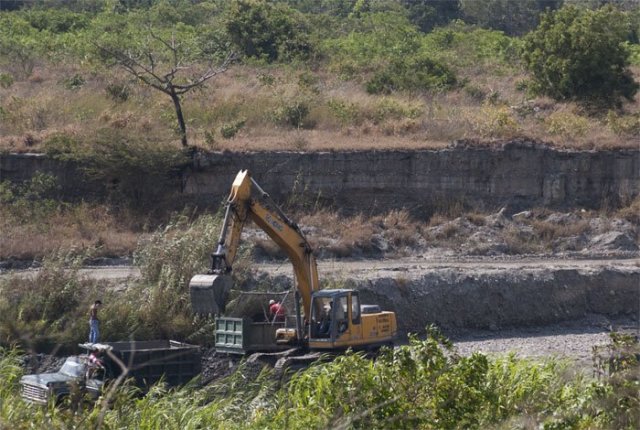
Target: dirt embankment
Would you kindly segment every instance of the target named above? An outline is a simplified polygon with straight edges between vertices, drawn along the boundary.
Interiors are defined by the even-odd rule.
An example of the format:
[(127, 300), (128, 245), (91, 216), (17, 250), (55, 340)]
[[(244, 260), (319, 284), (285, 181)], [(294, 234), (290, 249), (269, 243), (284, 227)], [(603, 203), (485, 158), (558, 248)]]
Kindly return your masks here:
[[(378, 303), (384, 308), (398, 313), (399, 328), (404, 332), (420, 332), (429, 324), (433, 323), (445, 328), (458, 329), (484, 329), (495, 330), (513, 327), (530, 327), (580, 319), (593, 314), (611, 318), (627, 316), (637, 318), (640, 311), (640, 259), (595, 260), (517, 259), (490, 259), (440, 260), (412, 258), (407, 259), (380, 261), (321, 262), (319, 268), (321, 278), (327, 287), (346, 287), (358, 289), (365, 303)], [(287, 289), (292, 283), (291, 270), (287, 264), (265, 264), (253, 273), (254, 282), (262, 286), (272, 285)]]

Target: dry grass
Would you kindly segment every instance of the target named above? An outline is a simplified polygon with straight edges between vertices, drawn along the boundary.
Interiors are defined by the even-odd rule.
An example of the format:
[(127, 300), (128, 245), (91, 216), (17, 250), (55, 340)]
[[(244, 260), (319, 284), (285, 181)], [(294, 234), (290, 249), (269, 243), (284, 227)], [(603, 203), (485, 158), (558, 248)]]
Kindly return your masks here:
[(640, 195), (631, 202), (626, 206), (617, 211), (616, 215), (621, 218), (629, 221), (635, 224), (640, 226)]
[(115, 217), (104, 207), (81, 204), (73, 209), (59, 211), (43, 219), (33, 220), (16, 220), (11, 215), (3, 213), (0, 229), (2, 238), (0, 242), (0, 259), (14, 258), (19, 259), (39, 259), (61, 249), (95, 249), (94, 256), (130, 256), (135, 249), (140, 238), (140, 231), (136, 229), (134, 222), (128, 222), (121, 217)]
[[(564, 148), (606, 149), (615, 148), (637, 148), (637, 136), (633, 133), (635, 116), (640, 110), (640, 96), (632, 103), (625, 106), (626, 111), (615, 116), (592, 117), (573, 104), (558, 104), (544, 98), (530, 100), (515, 87), (526, 76), (519, 74), (492, 74), (483, 69), (465, 72), (469, 85), (444, 93), (411, 94), (388, 96), (370, 96), (357, 82), (345, 82), (330, 74), (293, 70), (237, 66), (200, 92), (188, 94), (183, 105), (189, 124), (189, 136), (191, 143), (206, 149), (248, 151), (293, 149), (307, 151), (385, 149), (435, 149), (444, 147), (454, 139), (475, 138), (491, 141), (525, 135)], [(30, 79), (19, 80), (0, 94), (0, 103), (4, 116), (0, 124), (0, 150), (19, 152), (39, 151), (49, 135), (62, 131), (89, 138), (98, 127), (123, 128), (132, 134), (151, 136), (160, 140), (178, 141), (173, 110), (169, 99), (159, 92), (128, 83), (128, 77), (122, 74), (94, 75), (75, 66), (47, 65), (36, 70)], [(301, 128), (289, 126), (278, 117), (283, 108), (298, 103), (306, 105), (309, 110)], [(112, 82), (122, 82), (129, 86), (130, 95), (126, 101), (117, 102), (108, 97), (106, 88)], [(238, 121), (246, 121), (234, 138), (222, 138), (220, 127)], [(63, 82), (77, 73), (85, 79), (85, 85), (70, 90)], [(313, 76), (313, 84), (303, 83), (302, 73)], [(633, 68), (638, 80), (640, 68)]]
[(581, 219), (573, 223), (561, 224), (544, 220), (534, 220), (531, 224), (538, 237), (544, 241), (550, 242), (558, 238), (576, 236), (587, 232), (590, 228), (589, 220)]

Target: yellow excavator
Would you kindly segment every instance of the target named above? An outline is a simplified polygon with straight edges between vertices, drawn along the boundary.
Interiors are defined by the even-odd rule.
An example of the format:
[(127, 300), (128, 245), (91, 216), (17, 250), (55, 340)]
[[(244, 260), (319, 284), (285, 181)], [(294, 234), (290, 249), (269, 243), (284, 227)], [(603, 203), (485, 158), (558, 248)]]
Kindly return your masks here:
[[(208, 273), (194, 276), (190, 282), (191, 307), (196, 314), (216, 315), (216, 350), (230, 353), (271, 352), (294, 348), (306, 350), (326, 352), (351, 348), (369, 350), (392, 344), (397, 332), (395, 312), (381, 311), (379, 306), (361, 304), (359, 291), (348, 289), (320, 289), (316, 260), (310, 245), (296, 223), (289, 219), (271, 198), (253, 179), (247, 170), (241, 170), (233, 182), (226, 206), (225, 216), (216, 252), (212, 254), (212, 267)], [(289, 318), (283, 322), (265, 321), (255, 321), (247, 317), (231, 318), (223, 316), (228, 295), (232, 285), (231, 276), (243, 229), (250, 219), (284, 251), (293, 265), (296, 289), (295, 300), (295, 319)]]

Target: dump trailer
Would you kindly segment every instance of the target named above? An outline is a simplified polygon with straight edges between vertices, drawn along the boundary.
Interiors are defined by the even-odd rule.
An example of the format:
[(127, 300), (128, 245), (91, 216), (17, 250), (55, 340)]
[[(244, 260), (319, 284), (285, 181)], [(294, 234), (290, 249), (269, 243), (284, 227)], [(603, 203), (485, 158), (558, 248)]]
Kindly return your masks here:
[(283, 345), (275, 343), (276, 334), (277, 330), (285, 328), (286, 324), (283, 322), (255, 322), (250, 318), (216, 317), (215, 346), (216, 351), (226, 353), (243, 355), (258, 352), (274, 352), (287, 350), (291, 348), (289, 345)]
[(91, 398), (99, 398), (105, 384), (120, 377), (133, 378), (137, 386), (145, 390), (158, 381), (162, 380), (170, 386), (182, 385), (188, 382), (201, 372), (201, 352), (200, 347), (170, 340), (156, 340), (152, 341), (130, 341), (99, 343), (86, 343), (78, 346), (88, 351), (84, 354), (68, 357), (59, 372), (26, 375), (21, 378), (22, 397), (31, 402), (45, 404), (52, 400), (58, 402), (74, 390), (80, 390)]

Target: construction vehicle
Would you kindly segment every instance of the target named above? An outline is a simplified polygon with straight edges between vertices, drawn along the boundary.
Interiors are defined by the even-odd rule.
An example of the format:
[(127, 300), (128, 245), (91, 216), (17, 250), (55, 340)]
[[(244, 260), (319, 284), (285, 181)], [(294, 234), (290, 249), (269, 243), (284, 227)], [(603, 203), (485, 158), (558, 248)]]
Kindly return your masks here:
[[(293, 351), (325, 352), (349, 349), (376, 349), (383, 345), (392, 345), (397, 331), (395, 312), (381, 311), (378, 305), (362, 305), (358, 290), (342, 289), (320, 289), (316, 261), (311, 246), (296, 223), (289, 219), (272, 199), (253, 179), (247, 170), (241, 170), (234, 180), (226, 205), (225, 215), (216, 252), (212, 254), (212, 267), (208, 274), (194, 276), (190, 282), (191, 305), (194, 313), (216, 315), (216, 349), (220, 351), (243, 354), (248, 352)], [(261, 229), (285, 252), (292, 264), (295, 277), (295, 318), (289, 318), (284, 322), (256, 321), (248, 316), (241, 318), (230, 318), (222, 316), (232, 283), (231, 276), (243, 229), (250, 219)], [(254, 190), (258, 195), (255, 199), (252, 194)]]
[(154, 340), (150, 341), (129, 341), (79, 344), (79, 348), (86, 349), (87, 353), (68, 357), (60, 370), (54, 373), (43, 373), (24, 375), (20, 381), (23, 398), (32, 403), (46, 404), (50, 401), (59, 402), (77, 389), (94, 400), (102, 394), (104, 385), (119, 378), (132, 378), (136, 386), (144, 390), (161, 380), (171, 387), (185, 384), (201, 373), (201, 352), (199, 347), (171, 340)]

